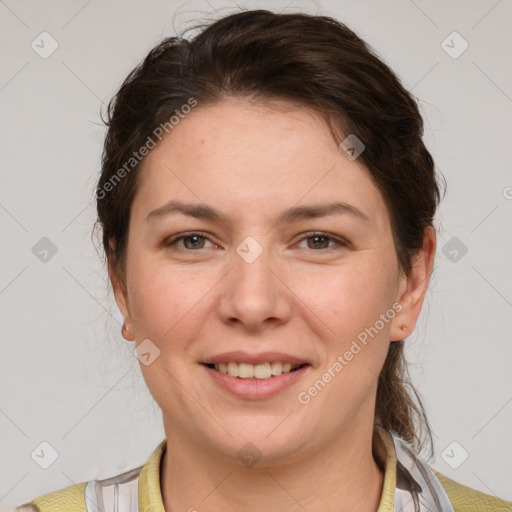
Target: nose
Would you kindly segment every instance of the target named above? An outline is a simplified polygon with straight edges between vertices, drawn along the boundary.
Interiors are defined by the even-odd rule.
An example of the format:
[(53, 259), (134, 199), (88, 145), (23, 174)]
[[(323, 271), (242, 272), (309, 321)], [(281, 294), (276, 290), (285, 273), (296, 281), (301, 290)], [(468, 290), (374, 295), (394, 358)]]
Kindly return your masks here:
[(293, 303), (293, 292), (287, 287), (283, 269), (272, 257), (270, 250), (262, 246), (262, 251), (256, 259), (245, 258), (242, 252), (234, 254), (231, 270), (222, 281), (222, 288), (218, 305), (218, 312), (223, 322), (232, 325), (238, 324), (248, 331), (262, 331), (270, 327), (286, 323), (291, 318)]

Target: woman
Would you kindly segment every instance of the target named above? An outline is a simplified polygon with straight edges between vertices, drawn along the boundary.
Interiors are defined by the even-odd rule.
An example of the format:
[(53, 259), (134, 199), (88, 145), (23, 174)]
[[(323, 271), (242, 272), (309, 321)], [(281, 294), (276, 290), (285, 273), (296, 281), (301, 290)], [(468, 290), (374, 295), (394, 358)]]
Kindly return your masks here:
[(298, 14), (276, 14), (263, 10), (235, 13), (203, 28), (191, 41), (174, 37), (163, 40), (129, 76), (111, 103), (100, 178), (97, 187), (98, 220), (116, 301), (124, 317), (123, 338), (134, 343), (145, 381), (162, 411), (166, 436), (144, 466), (105, 480), (87, 482), (39, 497), (18, 510), (61, 511), (297, 510), (406, 511), (512, 510), (512, 504), (462, 486), (434, 470), (417, 455), (431, 435), (422, 405), (408, 380), (402, 345), (417, 323), (431, 274), (436, 246), (433, 218), (441, 195), (432, 158), (422, 141), (422, 120), (415, 101), (392, 72), (357, 35), (335, 19)]

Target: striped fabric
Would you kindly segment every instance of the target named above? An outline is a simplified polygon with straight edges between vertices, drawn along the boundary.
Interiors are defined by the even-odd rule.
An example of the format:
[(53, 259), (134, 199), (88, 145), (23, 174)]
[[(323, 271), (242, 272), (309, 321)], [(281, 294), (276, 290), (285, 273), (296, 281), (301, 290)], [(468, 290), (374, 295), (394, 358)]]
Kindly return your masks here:
[[(160, 464), (166, 448), (165, 438), (156, 448), (145, 465), (104, 480), (85, 482), (43, 495), (17, 508), (15, 512), (165, 512), (160, 487)], [(449, 499), (454, 512), (512, 512), (512, 502), (497, 498), (462, 485), (439, 473), (435, 468), (430, 468), (437, 478)], [(405, 497), (397, 483), (397, 462), (392, 435), (377, 426), (377, 430), (385, 448), (385, 467), (383, 491), (377, 512), (415, 511), (407, 501), (399, 501)], [(399, 469), (398, 476), (402, 475)]]

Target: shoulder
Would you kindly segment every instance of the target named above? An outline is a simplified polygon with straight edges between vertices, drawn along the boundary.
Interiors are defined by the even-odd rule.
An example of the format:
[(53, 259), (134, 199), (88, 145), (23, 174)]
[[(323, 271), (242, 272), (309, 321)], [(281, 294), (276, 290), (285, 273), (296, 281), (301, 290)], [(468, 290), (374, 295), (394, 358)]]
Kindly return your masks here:
[[(156, 448), (151, 455), (146, 464), (106, 479), (87, 481), (45, 494), (17, 507), (14, 512), (83, 512), (105, 510), (120, 510), (124, 512), (137, 511), (140, 503), (145, 510), (164, 510), (161, 501), (159, 485), (159, 469), (160, 461), (166, 447), (166, 438)], [(141, 483), (141, 493), (139, 498), (139, 487)]]
[(103, 480), (93, 480), (73, 485), (38, 497), (30, 502), (17, 507), (14, 512), (85, 512), (103, 510), (124, 510), (128, 512), (136, 509), (137, 504), (139, 476), (142, 466)]
[(28, 503), (21, 505), (15, 509), (15, 512), (86, 512), (85, 493), (85, 489), (87, 482), (82, 482), (56, 491), (45, 494), (35, 499)]
[(432, 468), (436, 476), (443, 487), (453, 507), (455, 512), (512, 512), (512, 501), (506, 501), (463, 485), (451, 479)]

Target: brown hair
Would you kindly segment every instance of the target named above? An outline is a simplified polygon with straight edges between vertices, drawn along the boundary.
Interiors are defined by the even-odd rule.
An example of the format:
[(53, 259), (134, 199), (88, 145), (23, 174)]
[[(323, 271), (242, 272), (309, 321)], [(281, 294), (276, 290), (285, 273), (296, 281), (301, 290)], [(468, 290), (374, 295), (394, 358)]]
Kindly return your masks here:
[[(133, 159), (142, 147), (154, 141), (159, 126), (169, 126), (169, 119), (193, 100), (199, 107), (214, 104), (227, 97), (239, 97), (262, 104), (279, 102), (313, 110), (326, 120), (338, 144), (349, 134), (355, 134), (366, 147), (359, 157), (382, 194), (388, 208), (399, 265), (404, 274), (410, 273), (412, 257), (422, 248), (425, 229), (432, 225), (440, 194), (433, 159), (422, 141), (423, 122), (415, 99), (402, 85), (399, 79), (368, 45), (344, 24), (332, 18), (299, 13), (277, 14), (264, 10), (245, 10), (208, 24), (194, 27), (203, 29), (190, 40), (179, 37), (169, 37), (160, 42), (128, 76), (109, 104), (106, 123), (108, 127), (102, 158), (102, 171), (96, 189), (98, 221), (102, 229), (103, 248), (118, 277), (124, 282), (127, 240), (131, 205), (137, 189), (137, 179), (140, 162)], [(422, 403), (409, 379), (402, 341), (392, 342), (379, 378), (374, 422), (399, 435), (421, 451), (423, 445), (419, 431), (426, 430), (433, 455), (432, 435)]]

